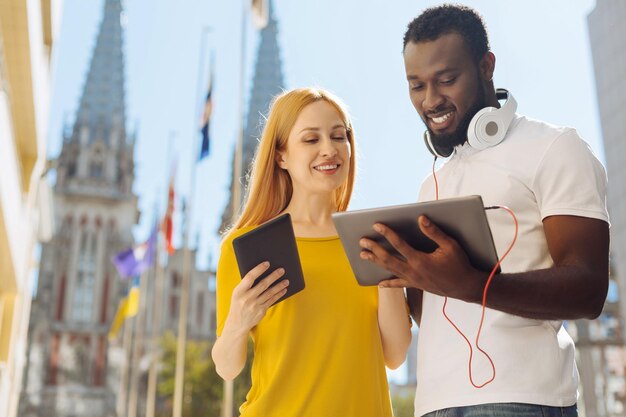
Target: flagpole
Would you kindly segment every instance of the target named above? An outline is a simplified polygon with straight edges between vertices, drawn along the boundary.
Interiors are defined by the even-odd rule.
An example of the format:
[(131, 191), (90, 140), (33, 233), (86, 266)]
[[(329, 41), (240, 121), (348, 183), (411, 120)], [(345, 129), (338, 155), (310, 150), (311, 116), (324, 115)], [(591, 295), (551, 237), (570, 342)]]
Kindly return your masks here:
[[(126, 417), (126, 396), (128, 377), (129, 360), (131, 345), (132, 331), (132, 327), (127, 318), (124, 319), (123, 350), (124, 354), (121, 379), (117, 399), (117, 404), (116, 408), (118, 417)], [(129, 293), (132, 283), (129, 279), (127, 293)]]
[[(189, 269), (190, 257), (188, 246), (188, 226), (186, 225), (183, 234), (183, 264), (181, 288), (178, 328), (176, 356), (175, 385), (173, 412), (173, 417), (182, 417), (182, 404), (184, 384), (184, 375), (185, 359), (188, 306)], [(186, 224), (188, 222), (189, 216), (191, 212), (190, 206), (193, 199), (189, 198), (189, 204), (185, 209)], [(195, 177), (194, 173), (191, 177)], [(196, 182), (192, 180), (192, 183)]]
[(138, 391), (140, 373), (139, 366), (141, 352), (144, 342), (144, 329), (145, 313), (147, 302), (146, 292), (147, 281), (146, 276), (148, 273), (146, 269), (139, 277), (139, 299), (138, 312), (134, 322), (136, 336), (133, 347), (131, 366), (130, 386), (128, 412), (127, 417), (136, 417), (137, 413)]
[(154, 305), (152, 323), (151, 348), (150, 359), (150, 369), (148, 372), (148, 392), (146, 398), (146, 417), (154, 417), (154, 412), (156, 399), (157, 366), (160, 359), (159, 336), (161, 329), (161, 307), (163, 303), (163, 282), (164, 268), (158, 260), (161, 254), (160, 245), (157, 245), (157, 262), (154, 295)]
[[(157, 372), (158, 363), (160, 362), (161, 350), (159, 344), (159, 340), (161, 329), (162, 307), (163, 301), (164, 265), (161, 261), (161, 250), (163, 243), (161, 239), (161, 233), (158, 233), (156, 250), (155, 263), (156, 274), (155, 281), (155, 292), (153, 304), (152, 329), (152, 341), (149, 373), (148, 380), (146, 406), (146, 417), (154, 417), (156, 400)], [(167, 155), (172, 155), (173, 132), (168, 141), (168, 151)], [(169, 204), (169, 185), (168, 188), (168, 197), (167, 204)], [(164, 252), (169, 259), (168, 251)]]
[(161, 310), (163, 294), (163, 288), (164, 268), (159, 260), (161, 255), (161, 246), (159, 240), (157, 240), (156, 257), (155, 297), (154, 295), (153, 307), (151, 347), (150, 365), (148, 377), (148, 381), (146, 407), (146, 417), (154, 417), (156, 397), (157, 368), (160, 358), (160, 348), (158, 344), (161, 327)]
[[(193, 142), (190, 181), (189, 197), (184, 212), (183, 245), (183, 264), (179, 312), (178, 331), (176, 357), (175, 384), (173, 411), (173, 417), (182, 417), (182, 405), (184, 385), (184, 376), (187, 322), (189, 298), (189, 289), (191, 266), (191, 256), (188, 243), (189, 229), (191, 218), (192, 208), (194, 201), (196, 173), (197, 151), (198, 139), (200, 135), (196, 134)], [(204, 34), (209, 32), (211, 28), (205, 27), (202, 31), (200, 57), (205, 49), (205, 38)], [(202, 59), (200, 59), (198, 72), (197, 91), (200, 91)]]
[[(247, 34), (246, 28), (247, 4), (244, 0), (242, 4), (241, 33), (240, 54), (240, 75), (239, 86), (240, 84), (239, 111), (240, 127), (235, 150), (233, 185), (232, 219), (234, 219), (239, 212), (242, 201), (242, 188), (241, 179), (243, 168), (243, 149), (244, 131), (245, 83), (246, 38)], [(221, 417), (233, 417), (234, 399), (234, 380), (225, 380), (224, 385)]]

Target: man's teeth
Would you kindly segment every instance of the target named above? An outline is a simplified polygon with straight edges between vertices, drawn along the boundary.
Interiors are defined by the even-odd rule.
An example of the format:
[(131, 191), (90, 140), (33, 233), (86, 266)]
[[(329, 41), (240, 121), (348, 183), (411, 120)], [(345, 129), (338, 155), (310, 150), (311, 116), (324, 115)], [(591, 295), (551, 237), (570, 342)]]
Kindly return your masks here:
[(444, 116), (436, 117), (431, 117), (432, 121), (438, 124), (445, 122), (452, 114), (452, 112), (448, 113), (443, 115)]
[(314, 167), (317, 170), (322, 171), (333, 170), (338, 168), (338, 165), (336, 164), (332, 165), (325, 165)]

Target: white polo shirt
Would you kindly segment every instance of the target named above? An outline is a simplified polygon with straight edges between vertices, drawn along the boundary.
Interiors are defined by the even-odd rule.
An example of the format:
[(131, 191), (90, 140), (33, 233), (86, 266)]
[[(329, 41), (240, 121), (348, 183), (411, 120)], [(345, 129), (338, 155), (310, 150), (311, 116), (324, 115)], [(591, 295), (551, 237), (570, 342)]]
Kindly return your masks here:
[[(457, 148), (451, 157), (437, 172), (440, 199), (468, 195), (481, 195), (485, 206), (504, 205), (513, 210), (519, 222), (518, 241), (501, 266), (504, 274), (553, 267), (541, 221), (551, 215), (575, 215), (608, 221), (606, 206), (606, 175), (603, 167), (574, 129), (557, 127), (516, 115), (503, 142), (494, 147), (479, 151), (466, 144)], [(487, 309), (479, 344), (491, 357), (496, 367), (496, 379), (482, 389), (472, 387), (468, 374), (469, 349), (466, 343), (442, 314), (443, 297), (424, 292), (422, 317), (418, 344), (415, 416), (450, 407), (502, 402), (515, 402), (567, 407), (576, 403), (578, 380), (574, 343), (559, 321), (534, 320)], [(481, 312), (481, 305), (449, 299), (446, 312), (474, 345)], [(487, 214), (499, 257), (506, 252), (514, 236), (514, 222), (506, 210), (489, 210)], [(474, 381), (479, 385), (491, 377), (491, 367), (488, 361), (474, 346), (472, 369)], [(435, 200), (435, 185), (431, 174), (422, 185), (419, 200)]]

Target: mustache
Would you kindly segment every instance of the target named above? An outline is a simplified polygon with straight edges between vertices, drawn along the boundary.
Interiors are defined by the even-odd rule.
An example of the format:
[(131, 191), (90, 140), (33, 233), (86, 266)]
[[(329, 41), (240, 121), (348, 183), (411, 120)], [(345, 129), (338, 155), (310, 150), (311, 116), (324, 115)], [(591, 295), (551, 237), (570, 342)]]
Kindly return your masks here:
[(431, 117), (439, 115), (450, 112), (450, 111), (454, 111), (456, 109), (452, 106), (447, 105), (442, 105), (432, 110), (429, 110), (424, 112), (424, 116), (429, 117)]

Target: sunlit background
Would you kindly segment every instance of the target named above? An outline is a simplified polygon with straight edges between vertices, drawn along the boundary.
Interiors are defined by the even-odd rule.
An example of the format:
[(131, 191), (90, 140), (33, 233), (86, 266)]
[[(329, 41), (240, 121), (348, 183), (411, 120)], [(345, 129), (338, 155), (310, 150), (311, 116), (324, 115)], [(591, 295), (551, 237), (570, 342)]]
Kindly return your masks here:
[[(407, 23), (424, 9), (441, 2), (397, 0), (386, 4), (369, 0), (271, 1), (271, 19), (277, 30), (265, 33), (272, 49), (260, 49), (262, 29), (255, 25), (251, 5), (250, 1), (203, 1), (125, 0), (122, 18), (127, 132), (135, 134), (134, 165), (135, 179), (131, 189), (138, 197), (140, 217), (131, 231), (134, 242), (147, 241), (153, 222), (165, 213), (172, 165), (177, 165), (175, 178), (174, 247), (181, 249), (184, 223), (189, 224), (189, 242), (195, 256), (197, 281), (205, 283), (207, 316), (214, 305), (214, 270), (219, 254), (219, 230), (232, 195), (233, 157), (240, 134), (250, 119), (260, 122), (267, 108), (253, 104), (250, 98), (268, 87), (255, 82), (260, 66), (282, 74), (282, 88), (317, 86), (333, 91), (347, 103), (355, 126), (359, 172), (351, 209), (414, 202), (421, 182), (431, 168), (432, 158), (422, 143), (423, 126), (409, 100), (402, 59), (402, 39)], [(22, 386), (22, 405), (29, 390), (47, 390), (44, 382), (32, 388), (33, 377), (45, 380), (32, 362), (42, 349), (41, 362), (54, 348), (31, 340), (36, 331), (32, 316), (29, 330), (30, 294), (36, 295), (32, 314), (42, 314), (41, 306), (52, 302), (36, 292), (41, 277), (29, 254), (34, 252), (35, 264), (42, 254), (34, 239), (49, 240), (62, 227), (58, 212), (51, 224), (31, 222), (56, 212), (52, 206), (48, 211), (37, 178), (53, 187), (59, 176), (54, 162), (62, 148), (64, 135), (73, 128), (100, 26), (105, 0), (75, 0), (28, 2), (6, 0), (0, 1), (0, 117), (0, 200), (5, 213), (0, 220), (0, 329), (0, 415), (16, 416)], [(509, 89), (518, 102), (518, 112), (550, 123), (575, 127), (608, 169), (613, 199), (610, 203), (614, 248), (619, 248), (625, 232), (626, 177), (622, 166), (626, 125), (624, 121), (626, 65), (626, 35), (617, 22), (626, 17), (626, 3), (614, 0), (523, 0), (505, 1), (463, 1), (483, 14), (496, 60), (495, 86)], [(613, 281), (604, 315), (597, 321), (568, 323), (568, 329), (578, 341), (582, 380), (581, 417), (624, 415), (624, 365), (626, 361), (617, 283), (626, 254), (618, 249), (613, 252)], [(397, 417), (407, 415), (415, 377), (412, 360), (389, 374)], [(213, 109), (210, 121), (210, 154), (198, 162), (201, 116), (211, 75)], [(19, 139), (30, 119), (18, 116), (24, 112), (37, 121), (36, 146)], [(29, 44), (31, 81), (15, 74), (27, 74), (19, 53)], [(33, 108), (23, 106), (18, 93), (31, 91), (35, 98)], [(183, 252), (172, 257), (170, 269), (182, 269)], [(161, 341), (164, 352), (175, 352), (175, 343), (169, 339)], [(181, 207), (191, 199), (191, 217), (185, 222)], [(160, 387), (161, 407), (168, 407), (167, 388)], [(176, 329), (177, 312), (162, 327)], [(109, 349), (108, 366), (120, 360)], [(24, 409), (25, 416), (39, 416), (36, 408)], [(114, 311), (109, 311), (104, 324), (109, 325)], [(175, 279), (166, 292), (181, 284)], [(110, 345), (122, 348), (121, 338)], [(30, 168), (36, 180), (28, 183)], [(195, 188), (191, 190), (191, 176), (195, 174)], [(105, 297), (96, 290), (93, 300)], [(132, 365), (148, 371), (130, 358)], [(148, 319), (155, 313), (147, 306)], [(137, 416), (146, 410), (139, 404)]]

